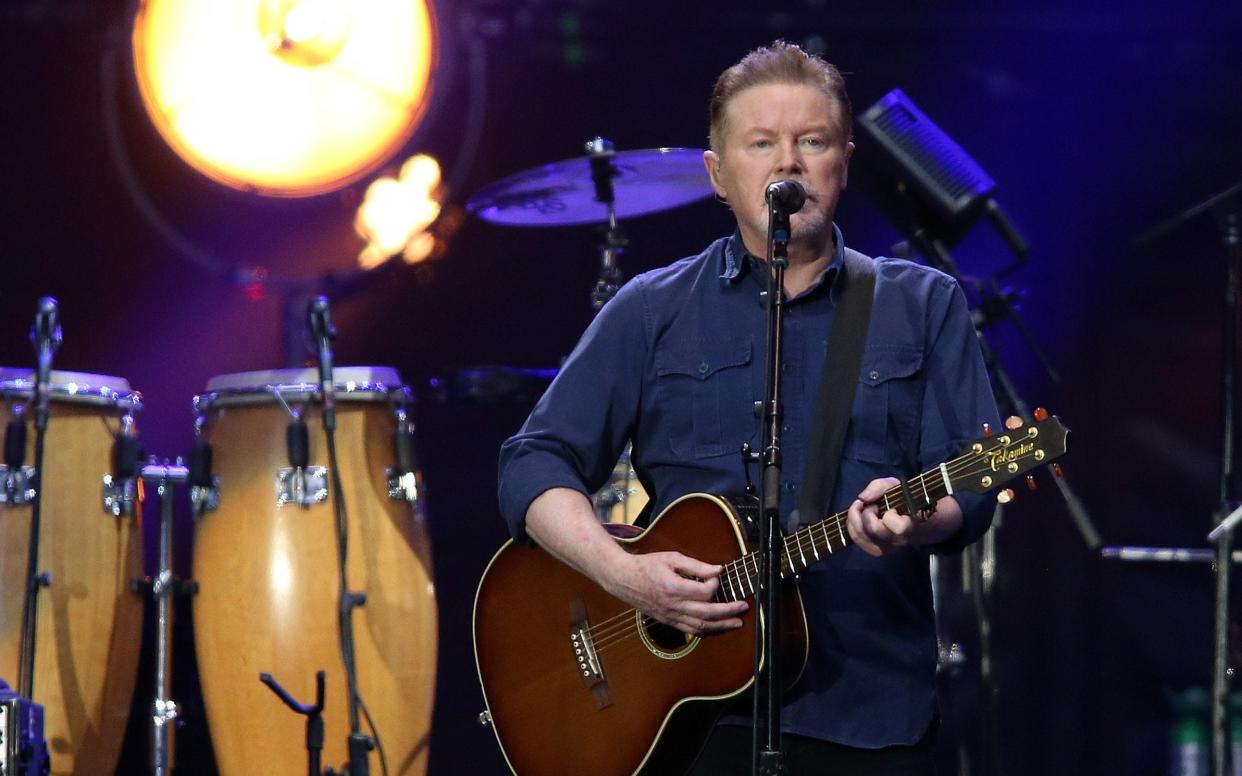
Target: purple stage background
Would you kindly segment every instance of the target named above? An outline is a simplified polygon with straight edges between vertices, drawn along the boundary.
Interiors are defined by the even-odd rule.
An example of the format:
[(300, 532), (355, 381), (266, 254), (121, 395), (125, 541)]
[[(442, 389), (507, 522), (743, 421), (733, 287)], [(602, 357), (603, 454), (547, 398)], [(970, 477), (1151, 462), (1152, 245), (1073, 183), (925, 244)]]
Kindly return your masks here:
[[(706, 144), (706, 103), (714, 76), (748, 49), (782, 36), (821, 52), (845, 72), (857, 112), (899, 86), (998, 181), (998, 197), (1031, 244), (1031, 262), (1004, 282), (1024, 291), (1020, 312), (1063, 379), (1054, 385), (1011, 324), (989, 334), (1026, 399), (1058, 413), (1074, 431), (1065, 468), (1106, 543), (1204, 547), (1220, 485), (1220, 336), (1225, 269), (1215, 223), (1205, 215), (1140, 250), (1135, 235), (1242, 178), (1242, 4), (1147, 2), (769, 2), (657, 3), (640, 0), (454, 0), (437, 8), (443, 43), (433, 105), (406, 152), (429, 152), (443, 163), (456, 209), (483, 184), (546, 162), (577, 156), (593, 135), (610, 137), (619, 149)], [(27, 333), (40, 295), (60, 299), (65, 337), (57, 367), (126, 377), (147, 399), (140, 432), (148, 450), (163, 457), (187, 454), (193, 439), (192, 397), (214, 375), (282, 366), (310, 355), (285, 352), (285, 307), (301, 299), (274, 281), (260, 295), (242, 288), (248, 267), (306, 281), (302, 291), (332, 296), (339, 364), (392, 365), (419, 394), (420, 443), (428, 480), (441, 623), (437, 707), (430, 748), (432, 774), (506, 772), (492, 733), (474, 722), (481, 705), (470, 640), (471, 605), (479, 573), (505, 537), (493, 497), (497, 446), (524, 419), (530, 396), (485, 403), (428, 386), (479, 364), (554, 368), (590, 319), (598, 234), (594, 228), (506, 229), (466, 217), (441, 259), (415, 267), (388, 267), (357, 289), (339, 284), (360, 246), (350, 226), (363, 187), (301, 201), (262, 199), (226, 190), (191, 171), (163, 144), (143, 114), (126, 60), (129, 5), (121, 0), (9, 2), (0, 7), (0, 50), (5, 72), (0, 134), (0, 364), (32, 365)], [(999, 724), (1005, 774), (1163, 774), (1172, 717), (1164, 693), (1210, 684), (1213, 579), (1207, 566), (1167, 567), (1106, 561), (1088, 551), (1050, 484), (1006, 511), (999, 533), (994, 649), (1000, 681)], [(631, 275), (691, 253), (731, 227), (725, 207), (707, 201), (623, 223), (631, 243), (621, 265)], [(196, 684), (188, 606), (178, 612), (175, 696), (186, 712), (177, 747), (180, 773), (214, 772)], [(900, 237), (860, 192), (850, 190), (837, 217), (850, 244), (870, 254), (888, 253)], [(149, 626), (120, 773), (144, 772), (151, 654)], [(986, 277), (1011, 259), (985, 223), (954, 251), (966, 275)], [(211, 259), (195, 264), (156, 232), (124, 185), (130, 173), (166, 222)], [(190, 575), (189, 515), (179, 512), (178, 572)], [(133, 165), (123, 174), (108, 129), (113, 121)], [(963, 709), (983, 729), (982, 709)]]

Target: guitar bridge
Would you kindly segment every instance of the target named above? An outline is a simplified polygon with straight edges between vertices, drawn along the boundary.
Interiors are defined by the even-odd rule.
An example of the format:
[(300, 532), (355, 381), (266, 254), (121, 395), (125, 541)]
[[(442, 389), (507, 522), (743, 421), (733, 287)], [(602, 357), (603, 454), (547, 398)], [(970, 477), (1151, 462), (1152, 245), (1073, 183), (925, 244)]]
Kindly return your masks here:
[(584, 602), (580, 599), (574, 599), (570, 604), (570, 621), (569, 636), (576, 667), (582, 678), (584, 686), (594, 696), (598, 710), (605, 708), (613, 703), (593, 639)]

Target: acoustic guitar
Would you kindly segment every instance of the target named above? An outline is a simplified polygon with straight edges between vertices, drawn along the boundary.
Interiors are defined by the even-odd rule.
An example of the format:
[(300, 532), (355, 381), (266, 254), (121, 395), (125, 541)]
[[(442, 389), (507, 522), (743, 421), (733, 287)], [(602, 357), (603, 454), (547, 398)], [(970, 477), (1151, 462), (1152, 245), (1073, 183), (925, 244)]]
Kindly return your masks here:
[[(706, 637), (691, 636), (644, 615), (537, 546), (509, 541), (496, 553), (485, 571), (477, 592), (474, 613), (475, 655), (486, 707), (480, 719), (493, 728), (510, 768), (521, 776), (676, 774), (688, 769), (727, 702), (749, 689), (753, 682), (756, 606), (743, 615), (744, 628)], [(883, 505), (910, 514), (944, 496), (963, 491), (987, 492), (1064, 454), (1068, 429), (1041, 409), (1032, 424), (1012, 418), (1003, 433), (978, 439), (958, 456), (885, 493)], [(724, 498), (707, 494), (689, 494), (670, 504), (639, 536), (617, 539), (632, 553), (676, 551), (723, 568), (717, 600), (730, 601), (754, 597), (759, 583), (758, 557), (748, 545), (737, 510)], [(783, 674), (795, 681), (808, 652), (805, 616), (793, 578), (815, 562), (845, 550), (851, 542), (844, 510), (786, 535), (783, 549), (781, 611)]]

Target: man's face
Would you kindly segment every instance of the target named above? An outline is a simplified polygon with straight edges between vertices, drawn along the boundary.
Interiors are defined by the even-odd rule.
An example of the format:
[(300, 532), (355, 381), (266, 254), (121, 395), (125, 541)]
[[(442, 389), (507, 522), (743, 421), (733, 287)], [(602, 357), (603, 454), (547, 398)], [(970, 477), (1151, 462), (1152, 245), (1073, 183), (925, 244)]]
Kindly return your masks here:
[(718, 152), (707, 151), (703, 157), (715, 191), (734, 211), (745, 243), (752, 252), (767, 245), (768, 212), (764, 194), (769, 183), (784, 179), (797, 180), (806, 189), (807, 201), (802, 210), (792, 216), (790, 242), (821, 250), (831, 242), (833, 216), (840, 194), (846, 184), (848, 163), (854, 147), (844, 135), (836, 104), (818, 88), (809, 84), (770, 83), (754, 86), (737, 93), (725, 106), (725, 131)]

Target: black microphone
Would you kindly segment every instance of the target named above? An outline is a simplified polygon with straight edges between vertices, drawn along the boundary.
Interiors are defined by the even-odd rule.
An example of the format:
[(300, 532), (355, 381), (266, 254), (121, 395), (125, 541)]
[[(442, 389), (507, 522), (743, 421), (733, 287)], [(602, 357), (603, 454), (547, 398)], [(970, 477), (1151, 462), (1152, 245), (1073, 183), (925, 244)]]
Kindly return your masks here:
[(30, 333), (30, 338), (32, 343), (38, 351), (45, 343), (49, 351), (54, 351), (62, 341), (62, 332), (59, 320), (58, 302), (52, 297), (42, 297), (39, 302), (34, 323)]
[(308, 324), (318, 350), (319, 372), (325, 429), (335, 428), (335, 412), (331, 341), (337, 333), (330, 320), (328, 299), (322, 295), (311, 299), (308, 305)]
[(774, 182), (768, 185), (765, 192), (765, 198), (770, 207), (785, 214), (791, 214), (800, 211), (804, 205), (806, 198), (806, 193), (804, 187), (796, 181), (787, 179)]

